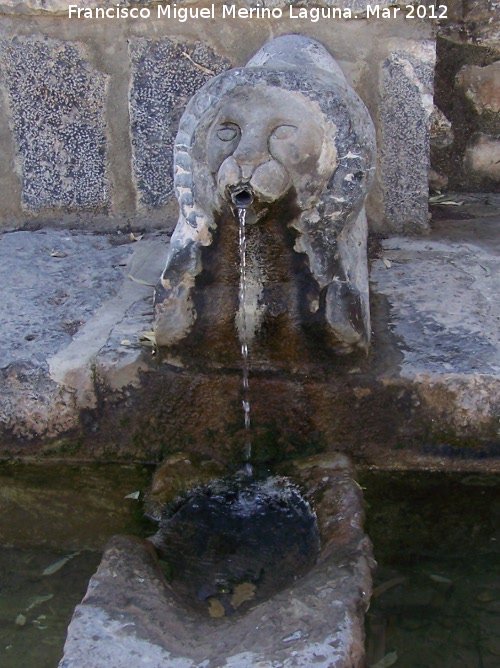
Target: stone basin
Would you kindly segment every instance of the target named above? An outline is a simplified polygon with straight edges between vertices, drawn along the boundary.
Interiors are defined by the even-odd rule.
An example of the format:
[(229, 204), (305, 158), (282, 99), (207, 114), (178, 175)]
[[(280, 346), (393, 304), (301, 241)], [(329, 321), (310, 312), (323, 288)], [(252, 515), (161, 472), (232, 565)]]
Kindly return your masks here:
[(127, 536), (115, 536), (109, 543), (97, 572), (91, 580), (85, 598), (76, 609), (69, 627), (64, 656), (58, 668), (126, 668), (143, 665), (165, 668), (195, 668), (224, 666), (269, 668), (314, 665), (325, 668), (362, 667), (364, 659), (364, 617), (371, 595), (371, 573), (374, 565), (371, 544), (362, 529), (364, 516), (361, 490), (354, 480), (352, 464), (344, 455), (330, 454), (317, 456), (287, 464), (284, 471), (304, 490), (304, 498), (315, 509), (321, 546), (317, 562), (306, 574), (266, 600), (251, 605), (241, 614), (216, 618), (188, 608), (180, 602), (159, 566), (156, 552), (150, 542)]

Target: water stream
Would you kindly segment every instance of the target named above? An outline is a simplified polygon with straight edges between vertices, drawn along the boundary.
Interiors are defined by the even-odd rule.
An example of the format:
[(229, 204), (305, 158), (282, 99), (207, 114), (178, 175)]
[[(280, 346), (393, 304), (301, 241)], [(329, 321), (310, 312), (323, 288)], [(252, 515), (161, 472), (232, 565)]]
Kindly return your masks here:
[(238, 207), (239, 239), (240, 273), (239, 298), (240, 314), (240, 328), (239, 333), (241, 346), (242, 360), (242, 404), (244, 413), (245, 435), (245, 446), (244, 450), (245, 458), (245, 471), (250, 477), (253, 473), (252, 467), (250, 463), (252, 446), (251, 441), (251, 425), (250, 408), (249, 385), (248, 350), (247, 307), (247, 301), (246, 297), (247, 287), (247, 272), (246, 249), (247, 245), (246, 234), (246, 208)]

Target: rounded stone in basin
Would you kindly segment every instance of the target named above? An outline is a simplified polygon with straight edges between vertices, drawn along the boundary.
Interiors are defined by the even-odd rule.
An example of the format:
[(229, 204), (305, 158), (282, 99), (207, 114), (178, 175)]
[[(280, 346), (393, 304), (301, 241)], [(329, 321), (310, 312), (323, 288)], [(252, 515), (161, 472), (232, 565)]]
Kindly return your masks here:
[(208, 612), (213, 617), (220, 617), (244, 610), (256, 602), (264, 600), (293, 583), (313, 566), (318, 556), (320, 544), (316, 516), (296, 486), (287, 478), (275, 476), (260, 481), (238, 475), (197, 489), (174, 514), (161, 520), (159, 531), (152, 540), (160, 555), (168, 564), (172, 590), (187, 606)]

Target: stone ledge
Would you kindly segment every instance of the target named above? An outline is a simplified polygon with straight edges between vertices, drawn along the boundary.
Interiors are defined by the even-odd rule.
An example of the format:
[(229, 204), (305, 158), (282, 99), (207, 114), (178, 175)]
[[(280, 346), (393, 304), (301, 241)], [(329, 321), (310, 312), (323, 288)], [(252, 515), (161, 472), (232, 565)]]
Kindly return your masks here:
[(152, 287), (163, 265), (164, 246), (157, 234), (133, 244), (128, 235), (91, 235), (64, 231), (44, 230), (39, 232), (15, 232), (6, 234), (0, 239), (1, 275), (5, 289), (1, 296), (3, 318), (2, 325), (3, 346), (0, 356), (0, 370), (3, 380), (3, 389), (0, 401), (1, 430), (23, 440), (51, 439), (78, 427), (82, 411), (97, 406), (97, 377), (103, 379), (112, 391), (138, 383), (139, 370), (147, 365), (137, 336), (150, 328), (151, 299)]
[(144, 657), (153, 668), (204, 668), (209, 665), (220, 667), (244, 668), (305, 667), (313, 664), (321, 668), (360, 668), (363, 664), (363, 619), (365, 604), (371, 593), (370, 559), (371, 549), (368, 541), (330, 556), (328, 568), (315, 567), (293, 587), (254, 608), (239, 620), (209, 620), (189, 613), (174, 599), (164, 582), (146, 541), (118, 536), (111, 540), (97, 572), (91, 580), (84, 600), (76, 609), (71, 623), (60, 668), (127, 668), (137, 664), (138, 657)]
[[(152, 286), (161, 272), (166, 252), (166, 236), (154, 234), (132, 243), (126, 235), (99, 236), (51, 230), (5, 233), (0, 240), (2, 335), (0, 366), (3, 382), (0, 407), (3, 457), (91, 460), (152, 461), (191, 446), (202, 454), (231, 462), (241, 457), (240, 369), (211, 367), (200, 351), (195, 359), (179, 361), (177, 367), (156, 362), (149, 349), (138, 345), (138, 336), (152, 328)], [(500, 370), (499, 309), (500, 242), (497, 207), (474, 205), (453, 208), (454, 220), (435, 221), (430, 237), (415, 239), (393, 237), (383, 241), (371, 269), (374, 342), (369, 359), (331, 360), (316, 368), (252, 370), (253, 414), (255, 421), (255, 452), (260, 461), (285, 453), (288, 458), (320, 448), (347, 450), (367, 465), (409, 468), (452, 468), (456, 470), (492, 470), (499, 465)]]

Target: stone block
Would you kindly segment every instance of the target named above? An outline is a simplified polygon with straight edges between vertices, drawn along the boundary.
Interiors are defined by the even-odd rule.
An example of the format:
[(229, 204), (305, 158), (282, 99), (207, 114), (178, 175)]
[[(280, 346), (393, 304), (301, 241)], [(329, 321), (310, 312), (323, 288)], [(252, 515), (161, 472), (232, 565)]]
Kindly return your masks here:
[[(152, 249), (145, 240), (134, 244), (121, 237), (108, 237), (47, 231), (42, 232), (14, 232), (3, 236), (0, 242), (0, 279), (4, 289), (1, 296), (2, 328), (2, 348), (0, 356), (0, 377), (2, 385), (0, 400), (0, 432), (4, 441), (10, 436), (25, 445), (40, 438), (51, 439), (80, 428), (81, 409), (97, 405), (97, 376), (105, 376), (111, 388), (120, 389), (136, 381), (142, 351), (133, 345), (140, 333), (149, 329), (148, 308), (152, 288), (141, 283), (149, 278), (142, 273), (144, 263), (155, 277), (161, 265), (155, 270), (151, 250), (161, 250), (161, 245), (153, 242)], [(127, 268), (134, 280), (123, 277), (123, 266)], [(112, 339), (112, 351), (106, 346)], [(121, 344), (128, 339), (129, 345)]]
[(10, 108), (17, 159), (15, 165), (22, 182), (22, 206), (27, 212), (36, 213), (44, 210), (61, 209), (66, 211), (101, 210), (106, 208), (109, 194), (106, 173), (106, 130), (105, 126), (106, 76), (89, 64), (85, 49), (81, 44), (36, 36), (29, 36), (0, 41), (0, 50), (5, 87)]
[(469, 39), (472, 37), (475, 43), (485, 45), (500, 47), (500, 23), (496, 18), (500, 9), (500, 3), (496, 0), (471, 0), (464, 4), (464, 9), (463, 22), (456, 27), (457, 34), (462, 31), (463, 35), (463, 24), (465, 23)]
[[(231, 464), (244, 461), (244, 435), (240, 368), (214, 369), (211, 348), (203, 350), (188, 369), (177, 359), (166, 365), (138, 342), (139, 336), (152, 328), (152, 286), (164, 263), (165, 235), (153, 235), (133, 244), (122, 235), (91, 235), (50, 231), (5, 233), (0, 241), (0, 278), (4, 288), (0, 296), (2, 347), (0, 358), (0, 456), (133, 461), (154, 461), (189, 447), (201, 455)], [(371, 464), (484, 471), (498, 469), (499, 435), (500, 404), (499, 280), (498, 198), (491, 195), (486, 218), (437, 224), (428, 239), (387, 239), (378, 258), (372, 263), (371, 284), (374, 343), (371, 355), (348, 362), (326, 357), (315, 366), (304, 357), (290, 368), (291, 373), (260, 371), (260, 359), (251, 356), (252, 458), (255, 465), (265, 465), (319, 451), (345, 450)], [(476, 214), (465, 205), (453, 208), (460, 216)], [(440, 448), (446, 448), (446, 457), (421, 454)]]
[(389, 46), (389, 54), (381, 64), (380, 81), (379, 133), (378, 138), (382, 195), (387, 226), (394, 231), (419, 232), (428, 230), (428, 187), (430, 128), (433, 105), (433, 80), (435, 56), (434, 42), (414, 42), (402, 40), (392, 40)]
[[(184, 104), (212, 74), (246, 62), (269, 37), (293, 33), (307, 35), (323, 43), (339, 62), (350, 84), (361, 95), (375, 121), (379, 104), (376, 82), (379, 63), (388, 53), (385, 45), (397, 35), (404, 42), (433, 39), (432, 20), (404, 20), (404, 1), (321, 0), (313, 10), (341, 11), (329, 19), (283, 0), (266, 0), (257, 7), (251, 0), (238, 1), (238, 8), (249, 10), (274, 9), (282, 18), (222, 18), (223, 0), (214, 1), (215, 20), (189, 18), (185, 21), (157, 15), (157, 3), (147, 0), (136, 3), (148, 18), (68, 18), (68, 3), (61, 0), (0, 0), (1, 38), (9, 46), (16, 47), (16, 59), (36, 59), (37, 67), (26, 65), (31, 77), (42, 82), (47, 78), (46, 59), (62, 60), (65, 49), (72, 64), (58, 79), (60, 109), (64, 109), (64, 94), (74, 92), (76, 78), (85, 78), (88, 96), (69, 117), (59, 118), (53, 109), (48, 112), (41, 97), (32, 99), (22, 93), (30, 77), (16, 91), (16, 65), (2, 58), (2, 96), (10, 110), (1, 116), (0, 197), (9, 200), (0, 217), (2, 226), (34, 225), (56, 213), (58, 225), (83, 224), (99, 229), (132, 224), (135, 228), (169, 226), (176, 205), (172, 192), (170, 151)], [(43, 176), (29, 163), (32, 154), (43, 153), (34, 140), (38, 134), (51, 134), (50, 143), (64, 142), (55, 130), (62, 123), (66, 134), (72, 121), (81, 127), (84, 120), (77, 116), (92, 107), (96, 117), (96, 136), (87, 140), (87, 148), (64, 146), (67, 156), (48, 151)], [(112, 10), (114, 14), (135, 4), (130, 0), (109, 3), (104, 0), (73, 0), (76, 7), (94, 13), (96, 8)], [(381, 197), (368, 216), (378, 227), (390, 230), (389, 217), (385, 222)], [(73, 186), (64, 161), (81, 164), (80, 181)], [(27, 110), (38, 105), (43, 131), (33, 125)], [(387, 19), (386, 14), (366, 20), (367, 7), (383, 9), (396, 18)], [(82, 196), (83, 184), (92, 171), (92, 198)], [(184, 0), (177, 8), (198, 9), (197, 0)], [(29, 148), (19, 146), (19, 133), (28, 135)], [(130, 58), (124, 53), (130, 44)], [(25, 179), (23, 169), (31, 168)], [(298, 9), (307, 14), (298, 18)], [(106, 138), (102, 131), (107, 121)], [(65, 45), (57, 57), (55, 51)], [(290, 6), (295, 12), (290, 19)]]
[(228, 68), (230, 62), (218, 56), (205, 44), (198, 42), (194, 45), (184, 43), (178, 44), (169, 39), (153, 40), (146, 38), (131, 38), (129, 47), (132, 75), (130, 95), (130, 109), (134, 175), (140, 203), (149, 210), (166, 204), (173, 196), (173, 147), (179, 119), (188, 100), (210, 78)]
[(464, 162), (465, 169), (471, 172), (473, 177), (477, 177), (486, 178), (493, 182), (500, 183), (500, 139), (478, 132), (467, 146), (465, 153)]
[(460, 36), (452, 35), (437, 40), (438, 54), (435, 77), (435, 102), (451, 123), (454, 137), (452, 143), (447, 146), (439, 145), (431, 138), (431, 158), (433, 168), (448, 177), (450, 190), (486, 192), (494, 187), (494, 183), (484, 170), (480, 172), (470, 168), (470, 159), (465, 157), (466, 151), (470, 151), (471, 141), (478, 134), (497, 136), (500, 132), (500, 114), (497, 110), (499, 102), (498, 93), (500, 89), (498, 81), (500, 49), (492, 44), (482, 43), (471, 37), (468, 42), (460, 41)]
[(486, 66), (482, 67), (471, 65), (466, 65), (460, 70), (456, 78), (456, 84), (464, 90), (466, 98), (470, 100), (477, 114), (481, 114), (486, 111), (496, 113), (500, 113), (500, 60)]
[(402, 356), (398, 362), (400, 381), (412, 383), (421, 407), (427, 415), (427, 434), (423, 438), (451, 445), (461, 441), (472, 450), (483, 445), (498, 452), (500, 368), (500, 337), (499, 332), (500, 310), (496, 296), (500, 287), (500, 259), (498, 253), (498, 226), (494, 216), (475, 224), (471, 220), (444, 222), (436, 226), (428, 239), (391, 238), (383, 242), (382, 257), (372, 264), (372, 279), (373, 293), (385, 297), (388, 309), (389, 325)]

